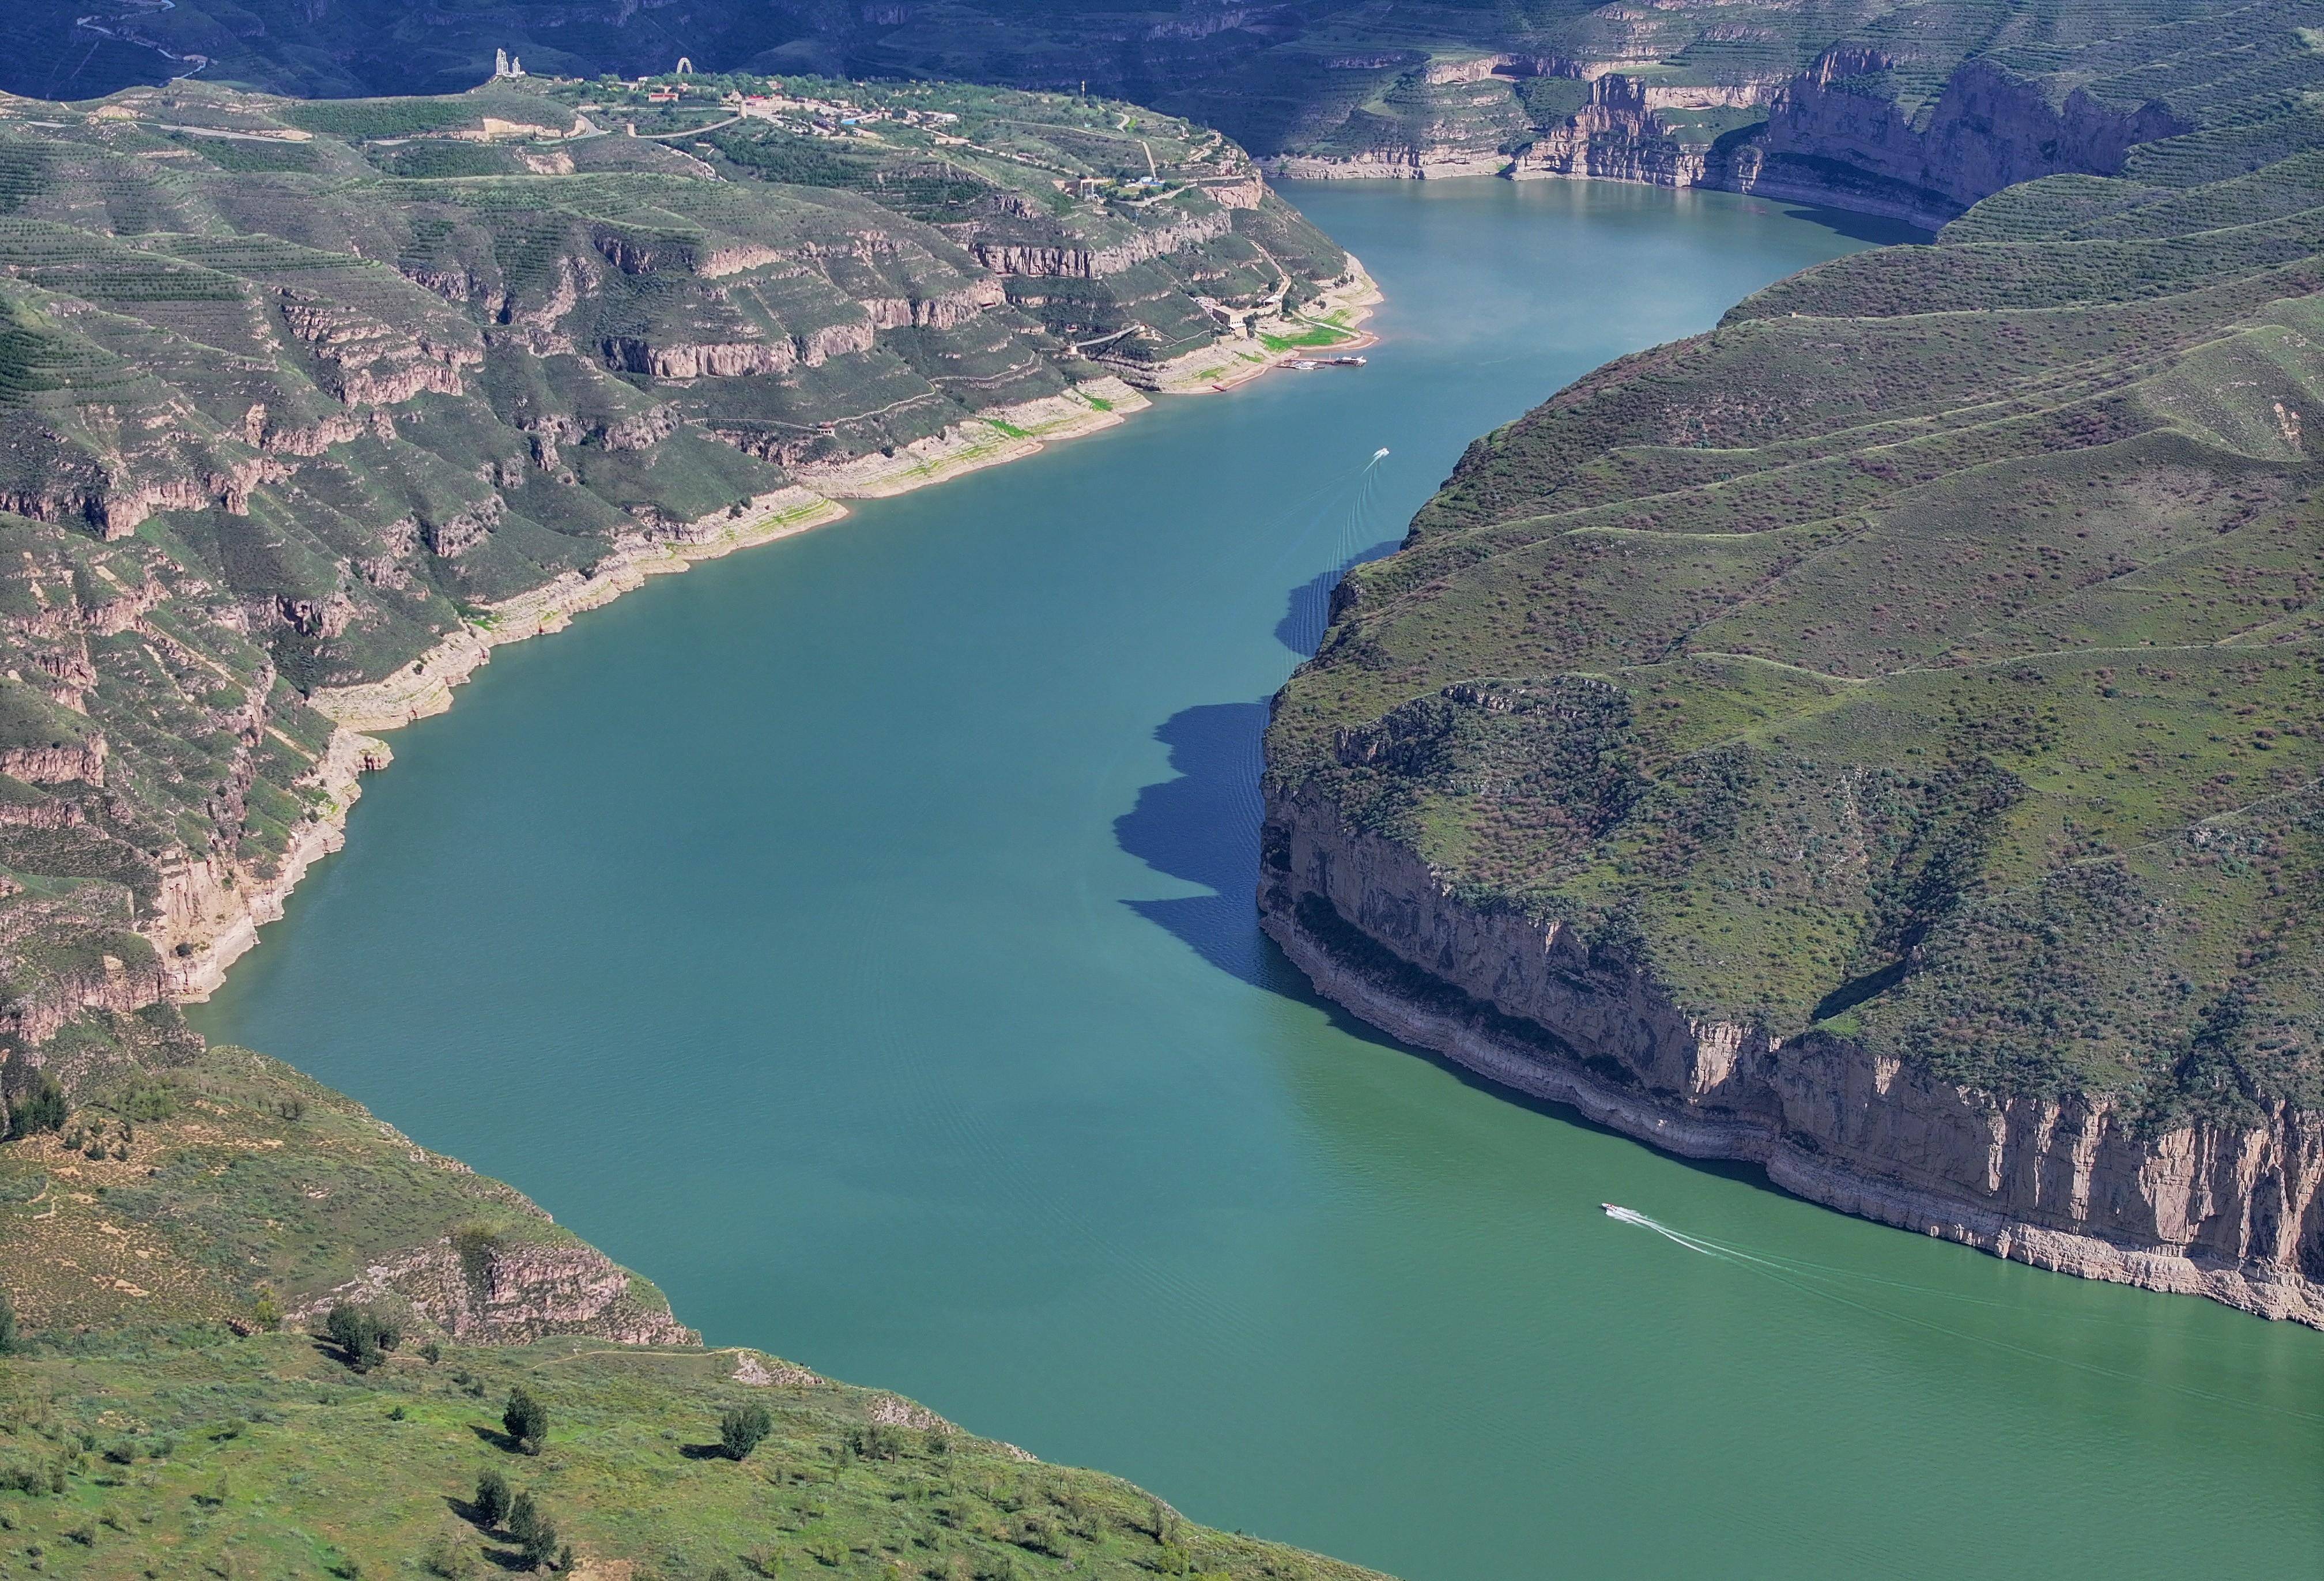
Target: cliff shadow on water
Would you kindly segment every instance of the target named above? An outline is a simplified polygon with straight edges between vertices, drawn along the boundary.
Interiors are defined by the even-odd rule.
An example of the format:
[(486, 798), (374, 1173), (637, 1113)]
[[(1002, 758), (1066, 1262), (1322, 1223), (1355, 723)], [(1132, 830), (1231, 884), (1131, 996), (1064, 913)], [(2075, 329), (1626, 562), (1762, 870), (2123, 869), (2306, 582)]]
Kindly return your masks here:
[[(1124, 901), (1129, 909), (1177, 938), (1210, 965), (1257, 987), (1324, 1009), (1352, 1035), (1384, 1043), (1393, 1041), (1314, 993), (1307, 980), (1259, 929), (1256, 901), (1263, 804), (1259, 786), (1269, 704), (1263, 700), (1199, 705), (1179, 711), (1156, 728), (1152, 737), (1168, 749), (1172, 777), (1142, 787), (1131, 809), (1113, 821), (1117, 846), (1157, 872), (1209, 889), (1210, 894)], [(1327, 625), (1332, 593), (1353, 566), (1392, 553), (1397, 541), (1386, 539), (1351, 555), (1291, 589), (1273, 632), (1277, 641), (1302, 661), (1313, 657)]]
[[(1171, 776), (1142, 787), (1131, 809), (1113, 821), (1117, 846), (1157, 872), (1205, 888), (1210, 893), (1122, 901), (1128, 909), (1176, 938), (1209, 965), (1250, 985), (1322, 1012), (1340, 1035), (1425, 1061), (1468, 1086), (1524, 1109), (1594, 1133), (1635, 1140), (1574, 1107), (1492, 1079), (1431, 1048), (1399, 1039), (1315, 990), (1310, 978), (1260, 927), (1257, 901), (1264, 805), (1259, 788), (1270, 704), (1258, 701), (1199, 705), (1181, 710), (1156, 728), (1152, 737), (1168, 749)], [(1394, 551), (1397, 540), (1374, 544), (1291, 589), (1273, 635), (1303, 661), (1313, 657), (1327, 627), (1332, 595), (1351, 569)], [(1680, 1167), (1777, 1192), (1763, 1167), (1747, 1161), (1664, 1155)]]
[(1882, 215), (1812, 205), (1779, 203), (1779, 209), (1785, 218), (1813, 224), (1840, 236), (1874, 246), (1934, 245), (1939, 232), (1934, 228)]
[[(1152, 737), (1168, 749), (1171, 776), (1142, 787), (1131, 809), (1113, 820), (1117, 846), (1159, 873), (1205, 888), (1210, 893), (1122, 901), (1126, 908), (1178, 938), (1207, 964), (1245, 984), (1323, 1012), (1338, 1034), (1425, 1060), (1469, 1086), (1517, 1106), (1602, 1135), (1624, 1136), (1576, 1108), (1498, 1082), (1427, 1047), (1398, 1039), (1316, 991), (1311, 980), (1260, 927), (1257, 899), (1264, 805), (1259, 788), (1270, 703), (1260, 700), (1199, 705), (1178, 711), (1154, 730)], [(1313, 658), (1327, 628), (1333, 593), (1353, 567), (1392, 554), (1400, 541), (1389, 538), (1374, 543), (1291, 588), (1272, 634), (1301, 661)], [(1682, 1166), (1775, 1190), (1764, 1169), (1749, 1162), (1673, 1157)]]

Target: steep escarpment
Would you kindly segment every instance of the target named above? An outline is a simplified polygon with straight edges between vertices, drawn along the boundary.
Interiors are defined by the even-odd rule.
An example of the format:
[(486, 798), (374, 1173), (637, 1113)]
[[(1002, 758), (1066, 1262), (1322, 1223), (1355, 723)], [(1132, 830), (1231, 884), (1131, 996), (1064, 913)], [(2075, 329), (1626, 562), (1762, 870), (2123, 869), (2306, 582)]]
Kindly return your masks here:
[(1674, 187), (1708, 187), (1828, 204), (1936, 228), (1994, 191), (2059, 172), (2115, 175), (2131, 147), (2189, 128), (2161, 99), (2116, 109), (2077, 86), (2053, 104), (2051, 88), (1978, 59), (1959, 67), (1933, 103), (1918, 114), (1884, 90), (1894, 62), (1876, 51), (1843, 45), (1762, 99), (1746, 90), (1692, 89), (1609, 72), (1592, 81), (1588, 104), (1516, 153), (1505, 168), (1515, 180), (1549, 176), (1618, 180)]
[(2006, 1093), (1941, 1078), (1924, 1065), (1819, 1026), (1787, 1040), (1755, 1019), (1709, 1019), (1681, 1005), (1640, 957), (1584, 922), (1479, 907), (1456, 899), (1445, 876), (1395, 841), (1349, 828), (1328, 799), (1290, 796), (1269, 802), (1273, 864), (1261, 889), (1268, 929), (1322, 990), (1377, 1024), (1517, 1090), (1569, 1105), (1596, 1121), (1687, 1157), (1745, 1160), (1764, 1166), (1774, 1182), (1812, 1201), (2048, 1269), (2220, 1300), (2257, 1313), (2324, 1326), (2324, 1110), (2278, 1098), (2245, 1115), (2160, 1123), (2134, 1102), (2078, 1091)]
[(1916, 116), (1894, 98), (1864, 89), (1894, 71), (1894, 60), (1875, 50), (1842, 47), (1784, 87), (1770, 104), (1766, 129), (1751, 150), (1730, 154), (1727, 184), (1751, 190), (1794, 190), (1847, 197), (1849, 207), (1948, 218), (2006, 187), (2061, 172), (2116, 175), (2132, 146), (2192, 129), (2161, 98), (2116, 109), (2080, 85), (2062, 93), (1979, 58), (1957, 69), (1925, 115)]
[[(2319, 643), (2314, 411), (2319, 407), (2318, 134), (2302, 98), (2252, 99), (2175, 97), (2191, 130), (2128, 147), (2118, 176), (2053, 175), (1988, 197), (1930, 246), (1864, 253), (1784, 282), (1740, 305), (1714, 333), (1609, 365), (1473, 447), (1395, 556), (1350, 573), (1319, 655), (1278, 697), (1268, 740), (1268, 924), (1328, 991), (1416, 1040), (1677, 1151), (1757, 1160), (1802, 1195), (2054, 1268), (2214, 1296), (2268, 1314), (2324, 1322), (2324, 643)], [(2301, 34), (2281, 32), (2269, 70), (2318, 77)], [(2207, 81), (2200, 60), (2156, 66)]]

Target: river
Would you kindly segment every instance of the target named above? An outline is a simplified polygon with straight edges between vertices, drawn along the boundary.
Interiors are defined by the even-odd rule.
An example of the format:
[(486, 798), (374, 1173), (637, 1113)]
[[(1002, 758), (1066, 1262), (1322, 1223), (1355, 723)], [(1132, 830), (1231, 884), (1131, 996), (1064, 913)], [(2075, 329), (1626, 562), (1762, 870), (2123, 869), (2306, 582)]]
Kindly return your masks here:
[[(2324, 1541), (2324, 1336), (2209, 1305), (2044, 1274), (1793, 1201), (1746, 1171), (1690, 1165), (1467, 1081), (1318, 1003), (1254, 927), (1258, 754), (1266, 698), (1314, 639), (1336, 570), (1395, 537), (1471, 439), (1606, 358), (1706, 327), (1752, 288), (1877, 236), (1878, 227), (1758, 200), (1591, 184), (1476, 181), (1298, 186), (1294, 200), (1361, 256), (1388, 292), (1369, 368), (1274, 374), (1229, 396), (1168, 401), (1118, 428), (650, 586), (551, 639), (503, 650), (448, 714), (405, 729), (330, 858), (198, 1022), (348, 1090), (423, 1142), (517, 1184), (596, 1245), (655, 1279), (712, 1343), (752, 1343), (845, 1379), (903, 1391), (977, 1431), (1135, 1479), (1200, 1520), (1305, 1544), (1423, 1581), (1563, 1576), (2314, 1576)], [(1742, 1255), (1709, 1255), (1599, 1212), (1607, 1198)]]

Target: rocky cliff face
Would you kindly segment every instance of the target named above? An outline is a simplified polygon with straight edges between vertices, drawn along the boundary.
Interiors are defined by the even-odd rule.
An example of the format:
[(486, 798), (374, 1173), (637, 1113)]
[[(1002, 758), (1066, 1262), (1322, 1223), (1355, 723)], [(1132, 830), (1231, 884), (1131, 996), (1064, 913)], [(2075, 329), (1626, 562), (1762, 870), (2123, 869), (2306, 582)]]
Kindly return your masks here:
[[(1748, 191), (1886, 215), (1934, 228), (2004, 187), (2058, 173), (2114, 174), (2132, 146), (2187, 129), (2159, 102), (2127, 112), (2108, 107), (2078, 88), (2053, 103), (2043, 86), (1975, 59), (1955, 70), (1933, 106), (1920, 116), (1872, 86), (1895, 64), (1879, 51), (1853, 46), (1829, 51), (1812, 69), (1775, 88), (1702, 88), (1648, 83), (1614, 72), (1595, 76), (1590, 104), (1522, 151), (1508, 168), (1512, 177), (1568, 176)], [(1669, 112), (1744, 106), (1765, 104), (1764, 124), (1726, 134)]]
[(1849, 48), (1831, 51), (1779, 91), (1770, 106), (1766, 133), (1748, 154), (1738, 150), (1722, 176), (1744, 190), (1785, 184), (1826, 189), (1860, 207), (1882, 206), (1949, 217), (2006, 187), (2061, 172), (2114, 175), (2133, 145), (2190, 129), (2163, 105), (2153, 101), (2130, 111), (2108, 108), (2078, 87), (2053, 104), (2040, 84), (2009, 75), (1982, 59), (1960, 66), (1925, 117), (1915, 117), (1892, 99), (1850, 87), (1853, 80), (1889, 69), (1893, 62), (1877, 51)]
[(1630, 180), (1665, 186), (1718, 185), (1712, 175), (1712, 150), (1707, 143), (1690, 143), (1676, 134), (1657, 111), (1673, 106), (1674, 89), (1655, 88), (1611, 71), (1592, 79), (1591, 102), (1565, 123), (1535, 142), (1511, 162), (1508, 172), (1515, 179), (1555, 176)]
[(456, 1235), (410, 1250), (367, 1268), (364, 1274), (302, 1308), (292, 1316), (315, 1324), (337, 1302), (386, 1302), (409, 1308), (456, 1341), (483, 1344), (521, 1344), (554, 1335), (588, 1335), (629, 1345), (696, 1345), (700, 1336), (677, 1320), (661, 1302), (633, 1296), (634, 1276), (594, 1249), (584, 1244), (498, 1244), (465, 1242)]
[(2160, 101), (2125, 110), (2104, 104), (2080, 87), (2065, 91), (1974, 58), (1954, 69), (1933, 104), (1916, 108), (1891, 97), (1888, 82), (1897, 62), (1878, 49), (1852, 44), (1831, 48), (1799, 74), (1702, 81), (1636, 72), (1655, 55), (1589, 58), (1504, 56), (1429, 69), (1427, 81), (1488, 81), (1496, 76), (1564, 78), (1589, 84), (1588, 102), (1570, 116), (1539, 124), (1526, 139), (1498, 148), (1457, 135), (1388, 137), (1379, 146), (1348, 153), (1286, 153), (1268, 162), (1280, 173), (1298, 177), (1434, 177), (1499, 173), (1517, 179), (1571, 177), (1748, 191), (1880, 214), (1935, 228), (2003, 187), (2057, 173), (2115, 174), (2132, 146), (2186, 129)]
[(1630, 961), (1584, 943), (1562, 923), (1471, 909), (1409, 850), (1347, 827), (1324, 797), (1291, 790), (1270, 797), (1260, 897), (1266, 928), (1322, 990), (1380, 1026), (1518, 1090), (1571, 1105), (1593, 1120), (1683, 1155), (1761, 1163), (1775, 1184), (1816, 1202), (2047, 1269), (2207, 1297), (2258, 1313), (2324, 1327), (2324, 1117), (2280, 1102), (2256, 1125), (2185, 1124), (2153, 1132), (2106, 1099), (2006, 1098), (1947, 1082), (1821, 1031), (1786, 1043), (1748, 1023), (1693, 1018)]
[(975, 224), (947, 227), (963, 239), (978, 264), (1000, 275), (1098, 279), (1121, 273), (1139, 264), (1225, 237), (1232, 230), (1231, 209), (1249, 204), (1222, 205), (1215, 213), (1189, 216), (1102, 247), (1079, 246), (1051, 241), (1029, 242), (991, 235), (988, 227)]

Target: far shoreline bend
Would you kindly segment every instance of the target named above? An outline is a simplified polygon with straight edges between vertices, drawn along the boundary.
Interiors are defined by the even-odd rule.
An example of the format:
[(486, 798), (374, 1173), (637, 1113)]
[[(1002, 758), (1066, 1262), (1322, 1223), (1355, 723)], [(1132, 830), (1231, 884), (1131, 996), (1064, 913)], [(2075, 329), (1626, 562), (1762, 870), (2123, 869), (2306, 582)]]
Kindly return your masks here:
[[(603, 606), (657, 577), (830, 524), (849, 513), (844, 501), (892, 497), (1037, 454), (1049, 445), (1109, 429), (1154, 404), (1150, 395), (1203, 395), (1230, 392), (1319, 348), (1225, 340), (1157, 365), (1146, 390), (1110, 374), (1064, 392), (979, 415), (895, 451), (796, 468), (798, 482), (750, 500), (739, 515), (721, 511), (658, 534), (628, 534), (592, 566), (484, 608), (414, 661), (383, 680), (317, 691), (307, 700), (337, 726), (305, 782), (323, 792), (315, 820), (302, 826), (271, 878), (243, 883), (214, 895), (206, 927), (189, 952), (162, 951), (171, 1001), (200, 1003), (221, 987), (231, 966), (258, 943), (258, 929), (282, 917), (287, 901), (315, 862), (346, 846), (345, 826), (364, 775), (389, 767), (394, 754), (376, 735), (450, 709), (454, 689), (469, 680), (498, 646), (565, 630), (576, 615)], [(1350, 253), (1348, 282), (1324, 290), (1310, 313), (1278, 323), (1286, 330), (1344, 328), (1349, 337), (1329, 347), (1335, 354), (1370, 347), (1380, 337), (1361, 327), (1384, 296), (1360, 260)]]

